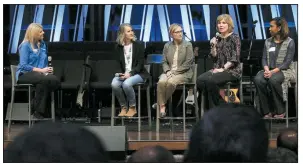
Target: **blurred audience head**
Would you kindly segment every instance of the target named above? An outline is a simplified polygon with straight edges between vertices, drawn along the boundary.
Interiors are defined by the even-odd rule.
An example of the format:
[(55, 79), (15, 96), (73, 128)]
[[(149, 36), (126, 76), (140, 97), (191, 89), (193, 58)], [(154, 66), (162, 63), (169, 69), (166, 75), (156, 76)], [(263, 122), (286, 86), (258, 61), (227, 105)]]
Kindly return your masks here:
[(224, 105), (216, 107), (205, 113), (201, 121), (195, 125), (192, 131), (190, 139), (189, 147), (185, 154), (184, 162), (264, 162), (266, 161), (268, 146), (268, 133), (265, 127), (264, 121), (254, 108), (242, 105), (232, 104), (224, 104)]
[(140, 149), (133, 153), (129, 159), (126, 161), (129, 163), (174, 163), (175, 161), (173, 154), (170, 151), (163, 147), (158, 145), (156, 146), (147, 146)]
[(267, 162), (272, 163), (296, 163), (298, 162), (298, 158), (297, 154), (296, 154), (292, 151), (288, 149), (277, 147), (279, 148), (270, 148), (268, 151), (267, 158)]
[(95, 162), (99, 163), (108, 161), (107, 153), (103, 145), (100, 140), (94, 134), (87, 130), (79, 126), (70, 124), (65, 124), (53, 123), (49, 122), (47, 123), (35, 124), (33, 127), (24, 133), (16, 137), (13, 142), (8, 145), (4, 153), (4, 162), (8, 162), (19, 163), (19, 162), (34, 163), (38, 162), (39, 163), (64, 162), (62, 163), (78, 162), (82, 163)]
[(296, 153), (297, 155), (298, 149), (298, 133), (296, 129), (288, 128), (282, 131), (281, 131), (277, 138), (277, 147), (280, 147), (288, 149)]

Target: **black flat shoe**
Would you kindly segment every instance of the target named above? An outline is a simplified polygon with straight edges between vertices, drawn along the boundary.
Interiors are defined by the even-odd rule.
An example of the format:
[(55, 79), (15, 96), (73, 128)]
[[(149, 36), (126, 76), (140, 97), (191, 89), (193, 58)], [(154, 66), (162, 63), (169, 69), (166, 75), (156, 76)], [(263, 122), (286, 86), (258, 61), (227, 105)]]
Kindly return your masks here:
[(35, 111), (32, 115), (34, 119), (44, 119), (44, 118), (39, 112)]

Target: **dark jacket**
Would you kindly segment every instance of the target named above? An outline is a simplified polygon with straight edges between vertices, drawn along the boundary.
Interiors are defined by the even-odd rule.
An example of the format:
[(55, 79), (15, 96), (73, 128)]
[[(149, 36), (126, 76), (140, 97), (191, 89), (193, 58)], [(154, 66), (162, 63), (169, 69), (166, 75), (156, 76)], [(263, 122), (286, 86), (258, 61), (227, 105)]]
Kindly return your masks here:
[[(130, 72), (131, 76), (138, 74), (145, 80), (150, 76), (144, 66), (144, 45), (138, 42), (133, 42), (132, 62), (132, 68)], [(116, 51), (119, 57), (119, 60), (121, 73), (125, 73), (125, 62), (123, 46), (121, 45), (117, 45), (116, 47)]]

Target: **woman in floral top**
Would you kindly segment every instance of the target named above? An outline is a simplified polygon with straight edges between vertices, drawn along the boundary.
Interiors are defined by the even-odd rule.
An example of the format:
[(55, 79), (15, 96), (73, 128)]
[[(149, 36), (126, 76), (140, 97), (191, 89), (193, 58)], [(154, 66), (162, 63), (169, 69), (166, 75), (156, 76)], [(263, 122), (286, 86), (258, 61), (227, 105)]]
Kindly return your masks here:
[(199, 90), (204, 92), (208, 98), (209, 102), (209, 109), (215, 106), (219, 105), (220, 94), (219, 93), (219, 86), (224, 84), (230, 81), (237, 81), (241, 77), (240, 56), (241, 44), (240, 39), (238, 35), (233, 33), (234, 26), (232, 18), (227, 14), (223, 14), (217, 17), (217, 31), (219, 32), (217, 36), (212, 38), (210, 42), (211, 46), (211, 53), (214, 63), (214, 68), (200, 75), (197, 79), (197, 86)]

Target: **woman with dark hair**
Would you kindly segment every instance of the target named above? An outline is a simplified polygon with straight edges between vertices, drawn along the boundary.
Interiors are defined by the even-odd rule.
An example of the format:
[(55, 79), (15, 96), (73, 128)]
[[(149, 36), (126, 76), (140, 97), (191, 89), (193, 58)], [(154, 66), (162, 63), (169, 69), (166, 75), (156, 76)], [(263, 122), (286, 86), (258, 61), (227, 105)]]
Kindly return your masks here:
[(273, 117), (278, 118), (284, 118), (285, 114), (285, 109), (283, 93), (288, 87), (288, 82), (295, 78), (295, 73), (293, 64), (293, 60), (295, 49), (295, 45), (294, 40), (288, 37), (289, 31), (287, 22), (284, 18), (278, 17), (271, 19), (269, 29), (271, 36), (270, 38), (266, 39), (263, 51), (262, 63), (264, 70), (258, 72), (254, 79), (255, 86), (260, 100), (260, 106), (265, 118)]
[(240, 56), (241, 44), (239, 36), (233, 32), (234, 26), (233, 21), (230, 15), (226, 14), (222, 14), (217, 17), (217, 31), (219, 32), (219, 36), (211, 38), (210, 44), (212, 45), (211, 49), (211, 53), (214, 63), (213, 69), (209, 70), (209, 71), (202, 74), (198, 77), (196, 83), (199, 90), (204, 92), (208, 98), (209, 105), (208, 109), (212, 108), (219, 105), (220, 94), (219, 93), (219, 86), (227, 82), (232, 81), (237, 81), (241, 76)]
[[(111, 84), (113, 90), (119, 102), (121, 107), (121, 111), (118, 116), (123, 117), (121, 116), (133, 117), (137, 113), (136, 108), (136, 104), (135, 93), (133, 87), (133, 85), (143, 82), (146, 77), (147, 79), (149, 75), (144, 66), (144, 48), (143, 44), (136, 42), (136, 37), (134, 33), (131, 25), (126, 23), (120, 25), (118, 33), (117, 42), (116, 52), (119, 56), (120, 70), (119, 77), (114, 77)], [(129, 108), (126, 107), (129, 106)]]

